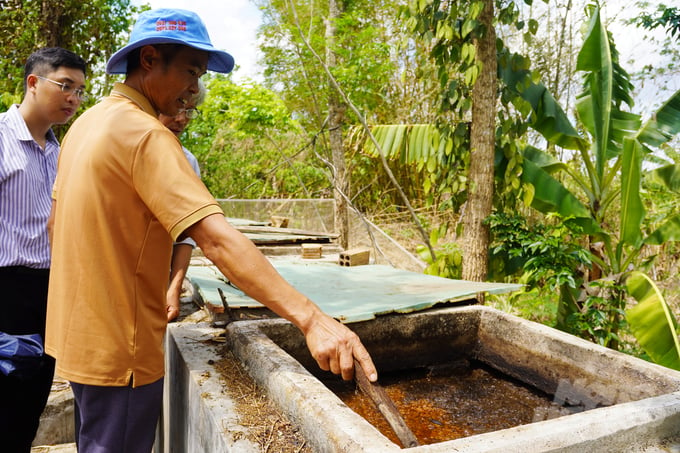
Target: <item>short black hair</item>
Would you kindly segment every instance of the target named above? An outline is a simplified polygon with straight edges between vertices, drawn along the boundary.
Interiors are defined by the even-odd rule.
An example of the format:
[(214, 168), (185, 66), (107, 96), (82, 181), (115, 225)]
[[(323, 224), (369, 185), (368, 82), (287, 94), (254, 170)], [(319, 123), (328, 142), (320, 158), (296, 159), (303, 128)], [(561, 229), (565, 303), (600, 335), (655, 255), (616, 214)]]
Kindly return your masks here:
[[(164, 43), (160, 44), (150, 44), (159, 51), (164, 65), (169, 65), (172, 61), (174, 57), (182, 47), (187, 47), (182, 44), (172, 43)], [(140, 46), (130, 51), (127, 57), (127, 65), (126, 74), (130, 74), (135, 70), (141, 66), (140, 57), (141, 49), (145, 46)]]
[(82, 70), (86, 75), (86, 63), (81, 57), (69, 50), (59, 47), (46, 47), (37, 50), (30, 55), (27, 60), (24, 67), (24, 91), (26, 91), (27, 83), (27, 77), (31, 74), (35, 74), (45, 76), (48, 72), (57, 70), (58, 68), (63, 67)]

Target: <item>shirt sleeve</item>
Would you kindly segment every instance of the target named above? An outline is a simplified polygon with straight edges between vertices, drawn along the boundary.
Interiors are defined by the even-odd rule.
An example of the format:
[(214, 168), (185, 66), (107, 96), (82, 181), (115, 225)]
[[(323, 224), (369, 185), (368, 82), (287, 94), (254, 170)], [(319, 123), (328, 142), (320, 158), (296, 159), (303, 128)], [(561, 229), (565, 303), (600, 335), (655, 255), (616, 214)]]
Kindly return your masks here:
[(157, 128), (148, 132), (140, 142), (134, 159), (132, 172), (135, 189), (149, 209), (175, 240), (189, 227), (209, 215), (216, 213), (224, 215), (216, 200), (212, 196), (191, 167), (177, 138), (169, 130)]
[(189, 245), (193, 248), (196, 248), (197, 244), (196, 243), (192, 238), (188, 237), (183, 240), (174, 242), (174, 245), (184, 244)]

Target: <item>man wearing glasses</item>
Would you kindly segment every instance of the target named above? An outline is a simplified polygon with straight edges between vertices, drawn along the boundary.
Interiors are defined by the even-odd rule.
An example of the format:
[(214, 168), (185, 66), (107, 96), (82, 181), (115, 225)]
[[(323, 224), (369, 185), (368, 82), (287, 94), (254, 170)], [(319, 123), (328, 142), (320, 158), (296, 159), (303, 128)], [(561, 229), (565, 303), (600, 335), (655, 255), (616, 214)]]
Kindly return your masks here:
[[(170, 322), (180, 315), (180, 298), (182, 290), (182, 285), (187, 272), (193, 250), (196, 246), (195, 241), (189, 237), (183, 240), (174, 242), (170, 270), (170, 278), (168, 290), (166, 295), (167, 301), (167, 318)], [(197, 107), (204, 101), (206, 94), (206, 87), (200, 79), (198, 85), (198, 93), (184, 105), (183, 109), (175, 116), (159, 114), (159, 120), (179, 138), (191, 120), (199, 116), (200, 112)], [(195, 173), (200, 177), (200, 168), (197, 159), (189, 150), (182, 146), (185, 155)]]
[[(50, 250), (46, 226), (51, 206), (51, 192), (55, 177), (59, 144), (51, 128), (54, 124), (64, 124), (71, 119), (86, 96), (84, 92), (86, 64), (78, 55), (61, 48), (42, 48), (30, 55), (25, 65), (24, 78), (24, 97), (20, 105), (14, 105), (6, 112), (0, 114), (0, 286), (2, 293), (0, 332), (15, 336), (39, 334), (44, 340), (47, 293), (50, 264)], [(23, 453), (29, 452), (39, 424), (39, 419), (49, 395), (54, 373), (54, 359), (44, 354), (33, 369), (7, 374), (0, 373), (0, 435), (3, 451)]]

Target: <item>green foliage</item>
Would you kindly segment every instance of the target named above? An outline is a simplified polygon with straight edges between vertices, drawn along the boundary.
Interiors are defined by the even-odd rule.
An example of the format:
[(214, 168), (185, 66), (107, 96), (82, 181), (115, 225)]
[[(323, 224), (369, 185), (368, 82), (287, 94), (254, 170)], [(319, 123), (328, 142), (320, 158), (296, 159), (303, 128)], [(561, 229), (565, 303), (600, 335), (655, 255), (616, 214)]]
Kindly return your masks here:
[(503, 107), (498, 114), (498, 126), (496, 132), (496, 153), (495, 172), (497, 189), (495, 206), (499, 210), (513, 211), (520, 200), (525, 205), (530, 205), (536, 194), (533, 185), (524, 183), (531, 163), (524, 160), (528, 149), (534, 149), (526, 146), (526, 139), (529, 128), (540, 134), (549, 142), (570, 149), (579, 149), (586, 144), (571, 124), (565, 112), (542, 83), (534, 80), (535, 76), (530, 69), (530, 62), (527, 58), (503, 48), (498, 53), (498, 75), (501, 82), (501, 99)]
[[(578, 147), (584, 165), (578, 169), (556, 163), (550, 156), (534, 148), (527, 148), (524, 157), (524, 181), (542, 189), (532, 200), (532, 205), (542, 212), (558, 214), (577, 233), (584, 232), (603, 242), (605, 255), (597, 263), (605, 275), (620, 273), (636, 260), (643, 240), (642, 233), (645, 211), (640, 199), (641, 167), (642, 160), (651, 153), (648, 146), (659, 146), (680, 132), (680, 92), (676, 93), (648, 122), (642, 124), (639, 116), (622, 110), (622, 104), (632, 105), (630, 94), (632, 87), (625, 72), (618, 64), (618, 57), (610, 36), (600, 23), (599, 12), (594, 10), (590, 26), (579, 57), (579, 69), (584, 70), (584, 91), (579, 95), (578, 108), (579, 118), (591, 138), (590, 147)], [(560, 170), (573, 181), (576, 190), (571, 190), (550, 174)], [(609, 227), (611, 212), (615, 209), (620, 210), (618, 229)], [(664, 241), (673, 240), (673, 235), (663, 233), (669, 230), (658, 230), (651, 235), (661, 235)], [(676, 221), (672, 218), (668, 220), (670, 226)]]
[[(373, 1), (359, 0), (343, 3), (343, 12), (335, 24), (337, 29), (333, 48), (327, 49), (326, 32), (327, 2), (313, 3), (296, 2), (294, 11), (289, 2), (281, 0), (257, 0), (257, 4), (264, 10), (264, 23), (259, 33), (263, 43), (260, 47), (263, 56), (261, 63), (264, 69), (265, 85), (279, 94), (286, 105), (293, 112), (303, 128), (313, 131), (320, 130), (325, 121), (328, 102), (329, 84), (326, 75), (315, 58), (302, 42), (300, 31), (304, 34), (318, 55), (325, 56), (328, 50), (334, 52), (338, 62), (331, 70), (336, 80), (351, 97), (352, 101), (360, 110), (369, 114), (372, 121), (382, 121), (381, 117), (393, 111), (389, 99), (396, 94), (393, 88), (399, 73), (397, 63), (390, 55), (391, 49), (395, 47), (397, 36), (394, 21), (396, 15), (397, 2), (386, 0)], [(355, 123), (356, 117), (349, 120)], [(303, 30), (298, 30), (298, 23)]]
[[(485, 33), (484, 26), (477, 20), (484, 7), (483, 1), (475, 1), (411, 0), (407, 8), (403, 9), (402, 14), (405, 19), (408, 30), (417, 35), (431, 48), (430, 56), (438, 65), (437, 79), (440, 83), (440, 107), (443, 112), (451, 111), (462, 117), (471, 109), (471, 90), (481, 70), (477, 61), (474, 40)], [(496, 25), (512, 25), (518, 29), (524, 28), (524, 23), (518, 21), (519, 11), (515, 2), (496, 2)], [(501, 53), (507, 52), (504, 43), (499, 39), (496, 46)], [(536, 33), (537, 25), (535, 21), (530, 23), (529, 34)]]
[(623, 343), (620, 334), (627, 326), (624, 310), (625, 304), (625, 288), (619, 284), (617, 280), (602, 279), (590, 283), (587, 289), (586, 296), (579, 305), (577, 310), (570, 311), (566, 316), (562, 325), (560, 325), (559, 316), (564, 316), (564, 313), (558, 315), (558, 326), (571, 333), (606, 347), (620, 349)]
[(527, 58), (503, 48), (499, 53), (499, 78), (504, 82), (501, 99), (507, 104), (514, 106), (520, 114), (525, 123), (540, 134), (547, 140), (552, 143), (568, 149), (577, 150), (588, 146), (587, 141), (580, 137), (576, 129), (572, 125), (564, 111), (553, 96), (543, 84), (534, 80), (534, 75), (530, 69), (530, 62)]
[[(474, 40), (485, 33), (484, 27), (478, 19), (484, 5), (482, 1), (472, 1), (412, 0), (402, 12), (409, 30), (419, 36), (431, 47), (430, 55), (438, 64), (438, 77), (441, 87), (441, 107), (443, 111), (456, 111), (460, 116), (470, 109), (471, 90), (481, 70), (477, 61)], [(497, 25), (512, 25), (518, 29), (523, 29), (524, 23), (518, 21), (519, 11), (515, 2), (495, 2)], [(536, 32), (537, 24), (533, 20), (528, 28), (531, 35)], [(498, 49), (505, 49), (504, 45), (500, 40), (497, 44)]]
[[(279, 95), (286, 106), (314, 143), (314, 151), (322, 162), (334, 162), (326, 133), (331, 120), (328, 116), (329, 97), (332, 93), (327, 76), (321, 65), (303, 41), (301, 34), (319, 56), (328, 59), (331, 53), (337, 62), (329, 70), (352, 102), (371, 124), (390, 124), (426, 122), (430, 120), (430, 105), (434, 95), (431, 87), (437, 82), (426, 76), (433, 69), (422, 49), (423, 45), (405, 37), (398, 12), (402, 2), (393, 0), (358, 0), (338, 2), (342, 11), (334, 23), (336, 29), (332, 40), (328, 40), (325, 20), (328, 16), (328, 2), (293, 2), (281, 0), (257, 0), (264, 13), (264, 23), (259, 32), (262, 44), (260, 48), (263, 56), (260, 63), (264, 69), (265, 85)], [(380, 210), (403, 202), (378, 159), (367, 159), (356, 146), (345, 146), (347, 172), (352, 178), (349, 195), (355, 207), (364, 210)], [(391, 170), (410, 199), (417, 203), (422, 195), (422, 181), (412, 174), (413, 166), (401, 166), (397, 164)], [(358, 122), (351, 109), (340, 112), (346, 125)], [(351, 138), (355, 132), (342, 129)]]
[(647, 13), (642, 13), (634, 19), (634, 23), (644, 28), (651, 30), (661, 27), (666, 28), (667, 33), (676, 39), (680, 39), (680, 9), (674, 7), (670, 7), (663, 4), (658, 4), (654, 15)]
[(497, 309), (537, 322), (547, 325), (554, 326), (555, 322), (558, 300), (558, 294), (551, 291), (544, 291), (538, 288), (530, 289), (526, 289), (509, 294), (489, 295), (486, 299), (486, 304)]
[[(528, 59), (509, 51), (501, 39), (496, 40), (501, 107), (498, 111), (495, 135), (496, 139), (495, 198), (494, 202), (496, 209), (512, 211), (520, 200), (530, 201), (534, 196), (533, 187), (522, 184), (523, 158), (521, 153), (529, 126), (552, 142), (571, 148), (582, 146), (581, 139), (569, 122), (566, 114), (544, 86), (536, 82)], [(461, 1), (450, 2), (438, 0), (419, 1), (413, 0), (403, 12), (407, 27), (431, 48), (430, 56), (438, 69), (436, 77), (440, 84), (440, 116), (437, 125), (442, 137), (459, 135), (457, 123), (449, 118), (469, 118), (473, 86), (480, 71), (479, 63), (476, 58), (474, 40), (487, 32), (478, 19), (484, 3), (480, 1), (465, 2)], [(518, 20), (519, 12), (516, 2), (495, 2), (496, 14), (496, 27), (513, 27), (519, 30), (525, 29), (525, 39), (530, 40), (537, 30), (537, 22), (529, 19), (528, 24)], [(463, 177), (448, 178), (468, 181), (467, 165), (461, 165), (446, 171), (454, 171)], [(469, 149), (456, 148), (458, 162), (469, 162)], [(461, 193), (468, 188), (463, 185)]]
[(195, 154), (201, 167), (203, 181), (214, 196), (218, 198), (319, 197), (328, 196), (326, 174), (312, 164), (313, 154), (306, 148), (299, 145), (306, 138), (279, 97), (271, 91), (258, 84), (236, 85), (228, 77), (216, 76), (207, 82), (208, 93), (205, 102), (200, 106), (201, 116), (193, 120), (181, 138), (184, 146)]
[[(638, 268), (645, 265), (640, 256), (645, 243), (661, 244), (668, 241), (680, 239), (679, 218), (674, 214), (645, 237), (646, 212), (640, 194), (643, 159), (652, 154), (650, 146), (658, 147), (680, 132), (680, 92), (675, 93), (650, 120), (643, 124), (639, 116), (625, 110), (625, 106), (632, 106), (631, 85), (627, 74), (618, 63), (618, 55), (611, 37), (600, 20), (599, 8), (592, 6), (590, 21), (578, 59), (578, 69), (584, 73), (584, 89), (578, 97), (577, 107), (578, 117), (588, 138), (589, 146), (577, 146), (582, 160), (579, 168), (561, 164), (536, 148), (527, 148), (524, 157), (524, 181), (536, 188), (532, 206), (542, 212), (556, 214), (574, 234), (584, 235), (591, 248), (595, 269), (584, 269), (581, 279), (582, 290), (576, 291), (570, 287), (563, 287), (561, 304), (558, 313), (558, 327), (577, 332), (598, 342), (615, 348), (619, 346), (618, 330), (624, 325), (625, 289), (620, 279), (623, 272), (630, 267)], [(564, 184), (565, 177), (571, 181), (571, 185)], [(553, 174), (561, 176), (558, 180)]]
[[(143, 9), (132, 6), (129, 0), (71, 0), (32, 2), (17, 0), (5, 0), (0, 5), (0, 34), (2, 38), (3, 57), (0, 61), (0, 72), (5, 75), (0, 82), (0, 92), (20, 97), (23, 92), (23, 66), (28, 56), (37, 48), (49, 46), (60, 46), (79, 54), (88, 64), (88, 80), (93, 81), (104, 74), (103, 67), (108, 57), (122, 45), (133, 22), (133, 15)], [(96, 102), (96, 97), (108, 92), (108, 85), (102, 81), (92, 84), (94, 94), (92, 102)], [(3, 94), (2, 106), (7, 106), (6, 98)]]
[(21, 103), (21, 99), (22, 99), (20, 94), (13, 94), (6, 92), (4, 93), (0, 93), (0, 112), (7, 111), (13, 104), (17, 104)]
[[(571, 149), (579, 149), (588, 145), (569, 122), (566, 114), (542, 84), (533, 82), (527, 59), (504, 50), (499, 53), (499, 77), (504, 82), (501, 99), (505, 105), (498, 115), (499, 120), (496, 132), (496, 206), (500, 209), (512, 210), (519, 198), (524, 198), (526, 204), (530, 204), (534, 197), (533, 185), (522, 185), (523, 175), (527, 170), (522, 153), (523, 138), (530, 127), (551, 141)], [(468, 121), (454, 121), (436, 126), (428, 124), (381, 125), (373, 127), (372, 131), (386, 158), (402, 165), (416, 165), (413, 171), (418, 174), (426, 204), (456, 209), (462, 204), (467, 194), (469, 160), (470, 132)], [(378, 151), (361, 128), (352, 128), (350, 132), (351, 141), (357, 148), (370, 156), (379, 156)], [(509, 106), (514, 106), (516, 110), (512, 111)]]
[(553, 225), (540, 223), (529, 225), (523, 216), (494, 213), (487, 220), (492, 236), (490, 255), (491, 269), (494, 280), (502, 280), (510, 276), (519, 275), (521, 282), (526, 284), (529, 290), (536, 288), (545, 288), (549, 291), (555, 291), (564, 285), (573, 288), (578, 287), (578, 268), (591, 265), (591, 257), (589, 252), (576, 242), (566, 227), (562, 224)]
[[(463, 202), (466, 185), (465, 169), (469, 163), (462, 158), (469, 155), (469, 128), (467, 123), (459, 123), (455, 128), (453, 135), (445, 136), (434, 126), (429, 124), (397, 125), (380, 125), (371, 127), (371, 131), (380, 146), (379, 151), (370, 140), (362, 127), (351, 127), (348, 134), (348, 141), (354, 152), (353, 161), (357, 168), (362, 161), (361, 156), (376, 158), (383, 152), (386, 159), (395, 163), (397, 168), (408, 172), (410, 184), (406, 184), (407, 195), (424, 199), (426, 205), (443, 206), (447, 208), (456, 208)], [(368, 159), (367, 166), (371, 167), (374, 160)], [(366, 206), (366, 201), (360, 201), (358, 206)], [(355, 181), (361, 181), (354, 170)], [(358, 170), (367, 174), (369, 170)]]
[(436, 257), (434, 260), (428, 248), (421, 245), (417, 247), (417, 254), (429, 265), (425, 268), (424, 273), (453, 279), (460, 279), (462, 274), (462, 252), (460, 246), (454, 242), (440, 242), (441, 239), (445, 237), (448, 229), (446, 224), (442, 224), (439, 228), (432, 230), (430, 234), (430, 241), (436, 253)]

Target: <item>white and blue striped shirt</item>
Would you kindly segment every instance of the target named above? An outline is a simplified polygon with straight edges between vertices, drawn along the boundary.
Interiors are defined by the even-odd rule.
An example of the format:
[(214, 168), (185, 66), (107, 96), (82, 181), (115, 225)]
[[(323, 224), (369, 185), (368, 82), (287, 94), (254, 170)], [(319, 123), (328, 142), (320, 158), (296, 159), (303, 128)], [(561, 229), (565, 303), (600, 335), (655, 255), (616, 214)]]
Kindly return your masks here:
[(51, 129), (48, 133), (45, 149), (41, 148), (33, 138), (17, 106), (13, 105), (7, 112), (0, 114), (0, 267), (11, 266), (24, 266), (34, 268), (50, 268), (50, 249), (46, 226), (51, 208), (51, 194), (56, 172), (59, 144)]
[[(185, 156), (189, 162), (197, 176), (201, 177), (200, 169), (199, 164), (196, 157), (186, 148), (182, 146)], [(186, 237), (184, 240), (173, 243), (176, 244), (186, 244), (196, 248), (197, 244), (191, 237)]]

